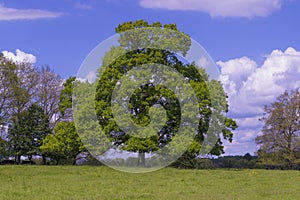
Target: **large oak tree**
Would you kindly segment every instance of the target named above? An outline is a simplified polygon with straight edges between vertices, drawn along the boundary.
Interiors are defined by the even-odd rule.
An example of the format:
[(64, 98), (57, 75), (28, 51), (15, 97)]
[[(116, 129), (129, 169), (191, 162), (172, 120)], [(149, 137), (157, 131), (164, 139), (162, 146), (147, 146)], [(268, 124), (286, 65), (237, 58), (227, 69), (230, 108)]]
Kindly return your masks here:
[[(104, 56), (102, 67), (106, 67), (104, 72), (101, 67), (99, 72), (101, 76), (98, 82), (96, 93), (96, 111), (98, 119), (102, 128), (114, 144), (124, 150), (135, 152), (139, 152), (138, 161), (138, 165), (145, 166), (145, 153), (149, 153), (154, 152), (168, 144), (179, 129), (181, 113), (180, 108), (179, 101), (171, 90), (161, 85), (150, 82), (141, 86), (135, 92), (130, 98), (128, 109), (130, 109), (132, 121), (141, 126), (147, 126), (151, 121), (149, 115), (150, 107), (155, 104), (159, 104), (166, 110), (167, 122), (157, 134), (142, 138), (136, 137), (128, 134), (118, 126), (113, 116), (111, 105), (112, 94), (115, 86), (123, 75), (135, 67), (153, 63), (167, 66), (177, 71), (185, 77), (189, 82), (196, 94), (198, 101), (199, 112), (200, 116), (198, 130), (193, 142), (186, 152), (187, 155), (194, 158), (200, 154), (200, 149), (208, 130), (212, 109), (210, 92), (214, 92), (220, 98), (217, 107), (214, 111), (221, 115), (228, 112), (228, 107), (225, 93), (220, 82), (213, 80), (210, 82), (204, 68), (200, 74), (195, 63), (185, 63), (177, 54), (186, 55), (190, 48), (191, 40), (188, 35), (178, 30), (175, 24), (167, 24), (163, 25), (158, 22), (151, 24), (143, 20), (139, 20), (135, 22), (126, 22), (120, 25), (116, 28), (116, 32), (120, 34), (119, 46), (110, 48), (112, 49)], [(231, 142), (233, 134), (231, 130), (238, 128), (234, 120), (224, 117), (225, 120), (218, 125), (221, 129), (223, 133), (223, 137)], [(212, 155), (219, 155), (224, 153), (222, 143), (219, 137), (216, 143), (210, 152)], [(141, 28), (145, 28), (141, 34), (133, 32), (126, 33), (129, 30), (138, 30)], [(161, 49), (150, 47), (159, 44)], [(146, 29), (149, 27), (153, 27), (158, 29)], [(211, 91), (208, 89), (208, 83)]]

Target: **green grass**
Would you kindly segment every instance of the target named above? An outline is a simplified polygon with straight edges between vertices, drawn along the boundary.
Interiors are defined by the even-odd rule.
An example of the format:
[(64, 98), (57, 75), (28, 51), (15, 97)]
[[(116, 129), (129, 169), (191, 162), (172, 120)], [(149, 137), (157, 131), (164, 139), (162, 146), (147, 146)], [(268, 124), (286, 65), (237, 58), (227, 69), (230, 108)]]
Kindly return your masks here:
[(106, 167), (76, 166), (0, 166), (0, 199), (3, 200), (7, 199), (11, 200), (16, 199), (43, 199), (51, 200), (68, 199), (73, 200), (77, 199), (84, 200), (93, 199), (97, 200), (102, 199), (202, 199), (218, 199), (222, 200), (247, 199), (251, 200), (258, 199), (274, 199), (287, 200), (299, 199), (300, 195), (300, 171), (294, 171), (251, 170), (181, 170), (168, 168), (149, 173), (141, 174), (132, 174), (120, 172)]

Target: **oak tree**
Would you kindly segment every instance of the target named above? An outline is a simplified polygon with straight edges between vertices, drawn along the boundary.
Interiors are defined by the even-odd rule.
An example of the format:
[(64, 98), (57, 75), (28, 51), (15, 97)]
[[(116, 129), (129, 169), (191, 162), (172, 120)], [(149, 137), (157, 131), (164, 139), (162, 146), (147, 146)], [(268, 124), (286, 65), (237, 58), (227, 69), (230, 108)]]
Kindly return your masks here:
[[(131, 119), (137, 124), (141, 126), (147, 126), (151, 121), (149, 115), (150, 107), (156, 104), (160, 104), (166, 110), (167, 122), (158, 133), (150, 136), (141, 138), (129, 135), (119, 127), (114, 119), (111, 106), (112, 93), (116, 85), (122, 76), (135, 67), (155, 63), (167, 66), (177, 71), (185, 77), (189, 82), (196, 94), (198, 101), (199, 112), (200, 116), (198, 130), (193, 142), (187, 152), (190, 157), (197, 157), (200, 153), (201, 145), (208, 131), (211, 114), (211, 98), (210, 89), (217, 94), (219, 93), (220, 100), (216, 110), (220, 116), (229, 111), (225, 94), (220, 82), (216, 81), (209, 81), (208, 76), (203, 68), (200, 74), (195, 63), (187, 63), (180, 58), (178, 54), (186, 55), (191, 46), (191, 40), (188, 35), (178, 30), (176, 24), (167, 24), (163, 25), (158, 22), (150, 24), (142, 19), (134, 22), (126, 22), (120, 25), (116, 28), (116, 32), (120, 34), (119, 42), (119, 46), (113, 48), (104, 56), (102, 66), (106, 67), (104, 72), (101, 66), (99, 72), (101, 76), (98, 82), (95, 99), (95, 108), (100, 125), (112, 142), (121, 149), (139, 153), (138, 161), (138, 165), (145, 166), (145, 153), (151, 153), (168, 144), (179, 129), (181, 114), (179, 101), (171, 90), (161, 85), (150, 82), (139, 87), (130, 98), (128, 107), (131, 113)], [(235, 121), (225, 117), (225, 120), (219, 124), (223, 133), (224, 138), (231, 141), (233, 135), (231, 131), (237, 127)], [(218, 155), (224, 153), (221, 139), (219, 138), (210, 153), (214, 155)], [(138, 30), (144, 28), (142, 32), (125, 32), (129, 30)], [(154, 48), (158, 43), (161, 49)], [(146, 29), (150, 27), (158, 28), (156, 29)], [(176, 81), (170, 84), (176, 84)], [(206, 85), (209, 82), (210, 86)]]

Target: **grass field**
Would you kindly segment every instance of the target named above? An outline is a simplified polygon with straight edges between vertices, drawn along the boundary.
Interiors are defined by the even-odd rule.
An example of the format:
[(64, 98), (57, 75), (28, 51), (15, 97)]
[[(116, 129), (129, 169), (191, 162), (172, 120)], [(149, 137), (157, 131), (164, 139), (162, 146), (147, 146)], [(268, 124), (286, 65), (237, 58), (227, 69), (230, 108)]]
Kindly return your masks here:
[(73, 200), (78, 199), (82, 200), (95, 199), (158, 199), (218, 199), (222, 200), (247, 199), (268, 199), (293, 200), (300, 199), (300, 171), (283, 171), (261, 170), (183, 170), (168, 168), (154, 172), (142, 174), (130, 174), (113, 170), (107, 167), (75, 166), (0, 166), (0, 199), (3, 200), (23, 199), (21, 200), (34, 199), (56, 200), (63, 199), (68, 199)]

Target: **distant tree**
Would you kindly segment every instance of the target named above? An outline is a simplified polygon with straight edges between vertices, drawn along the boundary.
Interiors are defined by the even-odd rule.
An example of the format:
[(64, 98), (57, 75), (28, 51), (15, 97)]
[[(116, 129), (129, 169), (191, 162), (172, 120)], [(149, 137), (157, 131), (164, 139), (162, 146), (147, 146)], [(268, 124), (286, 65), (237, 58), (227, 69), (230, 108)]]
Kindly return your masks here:
[(299, 90), (294, 90), (290, 92), (286, 91), (281, 95), (277, 99), (275, 102), (268, 106), (265, 106), (264, 111), (264, 117), (260, 119), (265, 123), (262, 130), (262, 135), (260, 135), (256, 138), (256, 142), (259, 146), (258, 156), (261, 163), (265, 165), (270, 165), (285, 166), (291, 169), (296, 165), (300, 166), (300, 94)]
[(43, 109), (36, 104), (32, 104), (28, 109), (19, 114), (14, 116), (11, 124), (8, 129), (8, 142), (10, 149), (12, 155), (15, 156), (15, 160), (20, 164), (20, 156), (27, 156), (30, 161), (33, 155), (42, 155), (39, 149), (41, 145), (44, 138), (50, 133), (49, 122), (48, 116), (44, 113)]
[[(248, 153), (243, 156), (235, 155), (237, 156), (224, 156), (217, 158), (212, 159), (213, 164), (214, 162), (214, 167), (217, 168), (236, 168), (251, 169), (260, 167), (257, 164), (257, 156), (252, 156)], [(250, 158), (251, 156), (251, 160)]]
[(253, 158), (252, 157), (250, 153), (246, 153), (243, 158), (249, 161)]
[(60, 120), (61, 116), (60, 112), (59, 111), (59, 104), (61, 91), (63, 87), (63, 79), (57, 74), (47, 66), (46, 67), (42, 67), (42, 68), (39, 72), (39, 81), (37, 87), (37, 97), (36, 101), (43, 109), (45, 113), (45, 114), (49, 116), (49, 121), (51, 129), (53, 129), (56, 123)]
[(42, 152), (56, 160), (58, 165), (59, 160), (62, 159), (70, 159), (72, 160), (74, 165), (76, 164), (77, 155), (81, 153), (85, 149), (83, 144), (78, 136), (75, 126), (73, 122), (59, 122), (54, 129), (55, 133), (54, 135), (49, 134), (43, 141), (43, 145), (40, 148)]

